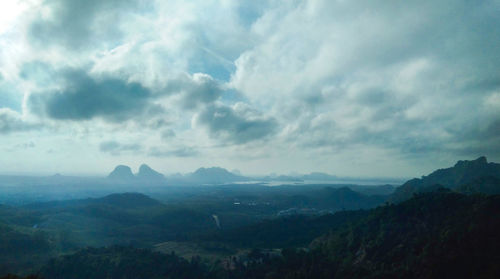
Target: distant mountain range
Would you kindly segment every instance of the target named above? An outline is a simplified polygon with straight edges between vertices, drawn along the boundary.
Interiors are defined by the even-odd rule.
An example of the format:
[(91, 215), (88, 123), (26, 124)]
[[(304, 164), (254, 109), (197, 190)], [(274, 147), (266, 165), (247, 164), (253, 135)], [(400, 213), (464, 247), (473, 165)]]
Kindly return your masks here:
[(500, 194), (500, 164), (492, 162), (488, 163), (486, 157), (480, 157), (475, 160), (470, 160), (458, 161), (453, 167), (437, 170), (428, 175), (419, 179), (415, 178), (408, 181), (401, 186), (397, 188), (391, 198), (391, 202), (400, 202), (411, 198), (414, 194), (433, 191), (440, 188), (446, 188), (463, 193), (473, 193)]
[(307, 174), (281, 175), (275, 175), (248, 177), (243, 175), (237, 170), (231, 172), (224, 168), (218, 167), (202, 167), (191, 173), (183, 175), (178, 173), (173, 175), (165, 176), (144, 163), (139, 168), (138, 172), (134, 175), (130, 167), (123, 165), (119, 165), (108, 175), (108, 179), (120, 182), (144, 182), (165, 183), (171, 185), (196, 184), (225, 184), (239, 182), (247, 182), (252, 181), (259, 182), (270, 182), (274, 181), (295, 183), (293, 182), (332, 182), (344, 184), (352, 180), (354, 184), (358, 184), (363, 179), (352, 179), (339, 177), (325, 173), (319, 172), (314, 172)]
[(364, 185), (399, 185), (403, 182), (401, 179), (389, 178), (359, 178), (339, 177), (325, 173), (315, 172), (307, 174), (278, 175), (256, 176), (247, 176), (243, 175), (237, 170), (232, 171), (219, 167), (202, 167), (191, 173), (183, 174), (178, 173), (169, 175), (165, 175), (155, 170), (146, 164), (142, 164), (135, 173), (128, 165), (117, 165), (106, 177), (98, 176), (70, 176), (58, 174), (49, 176), (24, 176), (0, 175), (0, 184), (12, 186), (25, 185), (96, 185), (105, 184), (137, 186), (142, 185), (171, 186), (194, 185), (212, 185), (233, 184), (241, 182), (246, 183), (277, 185), (290, 184), (290, 185), (301, 184), (321, 184)]
[(139, 169), (138, 173), (135, 176), (132, 172), (131, 167), (123, 165), (119, 165), (109, 174), (107, 178), (114, 181), (121, 182), (126, 182), (124, 183), (138, 181), (142, 182), (161, 183), (166, 181), (164, 175), (154, 170), (146, 164), (142, 164)]
[(239, 175), (232, 173), (227, 170), (223, 168), (217, 167), (212, 167), (210, 168), (200, 168), (194, 172), (185, 176), (185, 178), (193, 182), (198, 183), (217, 184), (221, 184), (235, 182), (240, 182), (252, 180), (250, 178)]
[(139, 168), (138, 173), (134, 175), (130, 167), (123, 165), (118, 166), (109, 174), (107, 178), (112, 181), (124, 183), (131, 183), (138, 182), (145, 183), (168, 184), (221, 184), (247, 181), (251, 180), (250, 178), (232, 173), (225, 169), (220, 167), (200, 168), (195, 171), (195, 172), (184, 175), (177, 174), (172, 176), (166, 177), (145, 164), (142, 164)]
[(142, 180), (162, 181), (166, 179), (165, 178), (164, 175), (152, 169), (152, 168), (145, 164), (142, 164), (139, 169), (139, 171), (136, 176), (138, 178)]
[(167, 177), (151, 168), (147, 164), (142, 164), (139, 169), (138, 173), (134, 175), (130, 167), (123, 165), (118, 166), (108, 175), (108, 179), (119, 182), (139, 182), (164, 183), (168, 182), (168, 184), (223, 184), (239, 182), (258, 181), (274, 181), (303, 182), (304, 180), (313, 181), (334, 181), (339, 179), (335, 176), (324, 173), (315, 172), (305, 175), (289, 176), (285, 175), (260, 177), (252, 178), (231, 172), (226, 169), (219, 167), (200, 168), (193, 172), (185, 175), (178, 174)]

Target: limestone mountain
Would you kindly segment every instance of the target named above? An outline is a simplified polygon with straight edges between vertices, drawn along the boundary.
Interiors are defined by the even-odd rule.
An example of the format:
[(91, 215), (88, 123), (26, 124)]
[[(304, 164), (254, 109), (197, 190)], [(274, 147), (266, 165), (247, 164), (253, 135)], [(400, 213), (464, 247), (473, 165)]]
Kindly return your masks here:
[(188, 175), (188, 179), (194, 182), (206, 184), (221, 184), (234, 182), (245, 181), (250, 180), (246, 177), (234, 174), (223, 168), (217, 167), (203, 168), (203, 167), (196, 170), (195, 172)]
[(157, 182), (162, 181), (165, 179), (164, 175), (154, 170), (146, 164), (142, 164), (139, 169), (139, 171), (136, 176), (140, 179), (149, 181), (153, 182)]
[(130, 167), (128, 166), (122, 165), (118, 165), (108, 176), (109, 179), (115, 180), (126, 181), (130, 181), (135, 179), (135, 177), (132, 172)]
[[(458, 161), (453, 167), (437, 170), (428, 175), (419, 179), (415, 178), (408, 181), (396, 189), (391, 199), (392, 202), (400, 202), (411, 198), (414, 193), (428, 192), (443, 187), (458, 191), (462, 185), (470, 184), (469, 188), (473, 187), (476, 190), (485, 188), (483, 187), (474, 187), (471, 185), (480, 182), (478, 179), (489, 177), (500, 179), (500, 164), (489, 162), (488, 164), (486, 157), (480, 157), (475, 160), (470, 160)], [(490, 178), (488, 184), (492, 183)]]

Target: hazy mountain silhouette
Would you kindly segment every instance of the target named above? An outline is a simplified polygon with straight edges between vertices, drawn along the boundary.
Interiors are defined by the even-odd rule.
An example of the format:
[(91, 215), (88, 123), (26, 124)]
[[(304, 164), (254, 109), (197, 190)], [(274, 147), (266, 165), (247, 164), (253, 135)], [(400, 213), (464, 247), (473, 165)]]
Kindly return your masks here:
[(221, 184), (235, 182), (246, 181), (250, 180), (249, 178), (232, 173), (227, 170), (223, 168), (218, 167), (204, 168), (202, 167), (195, 171), (195, 172), (188, 175), (187, 178), (193, 182), (201, 183), (206, 184)]
[(136, 176), (138, 178), (142, 180), (147, 180), (153, 182), (159, 182), (164, 180), (165, 179), (164, 175), (154, 170), (146, 164), (142, 164), (139, 169), (139, 171)]
[[(457, 162), (453, 167), (437, 170), (428, 175), (419, 179), (415, 178), (408, 181), (396, 189), (391, 199), (392, 202), (400, 202), (411, 198), (414, 193), (428, 192), (443, 187), (459, 191), (462, 185), (469, 184), (469, 188), (474, 188), (477, 193), (481, 189), (485, 189), (486, 186), (480, 186), (472, 187), (473, 183), (481, 183), (478, 179), (485, 177), (490, 177), (500, 179), (500, 164), (490, 162), (488, 164), (486, 157), (479, 157), (478, 159), (469, 161), (466, 160)], [(491, 184), (492, 180), (491, 179), (487, 182)], [(487, 187), (491, 188), (492, 186)]]
[(130, 167), (123, 165), (118, 165), (108, 176), (109, 179), (124, 181), (130, 181), (135, 179), (135, 177), (132, 172), (130, 168)]

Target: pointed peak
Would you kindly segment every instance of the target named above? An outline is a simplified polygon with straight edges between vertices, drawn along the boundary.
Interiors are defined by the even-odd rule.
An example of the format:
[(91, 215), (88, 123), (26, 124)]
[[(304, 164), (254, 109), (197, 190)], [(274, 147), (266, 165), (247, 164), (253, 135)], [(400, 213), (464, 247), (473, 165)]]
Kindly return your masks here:
[(141, 164), (139, 168), (139, 172), (149, 170), (153, 170), (151, 167), (146, 164)]
[(154, 180), (162, 179), (164, 178), (163, 174), (160, 173), (156, 171), (150, 167), (146, 164), (142, 164), (139, 168), (139, 172), (137, 173), (137, 177), (145, 179), (156, 179)]

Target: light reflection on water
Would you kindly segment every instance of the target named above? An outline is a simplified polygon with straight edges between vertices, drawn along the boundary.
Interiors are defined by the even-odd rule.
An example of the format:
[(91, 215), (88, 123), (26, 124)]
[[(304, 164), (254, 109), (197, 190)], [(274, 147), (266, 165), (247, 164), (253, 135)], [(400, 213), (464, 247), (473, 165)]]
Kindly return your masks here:
[(371, 180), (369, 179), (358, 180), (356, 179), (342, 180), (329, 180), (325, 181), (317, 180), (309, 180), (287, 181), (265, 181), (259, 180), (239, 182), (234, 182), (229, 184), (258, 184), (270, 186), (293, 185), (306, 185), (329, 184), (341, 184), (346, 185), (344, 184), (361, 185), (384, 185), (388, 184), (397, 186), (402, 184), (407, 180), (386, 179), (388, 180), (380, 179)]

